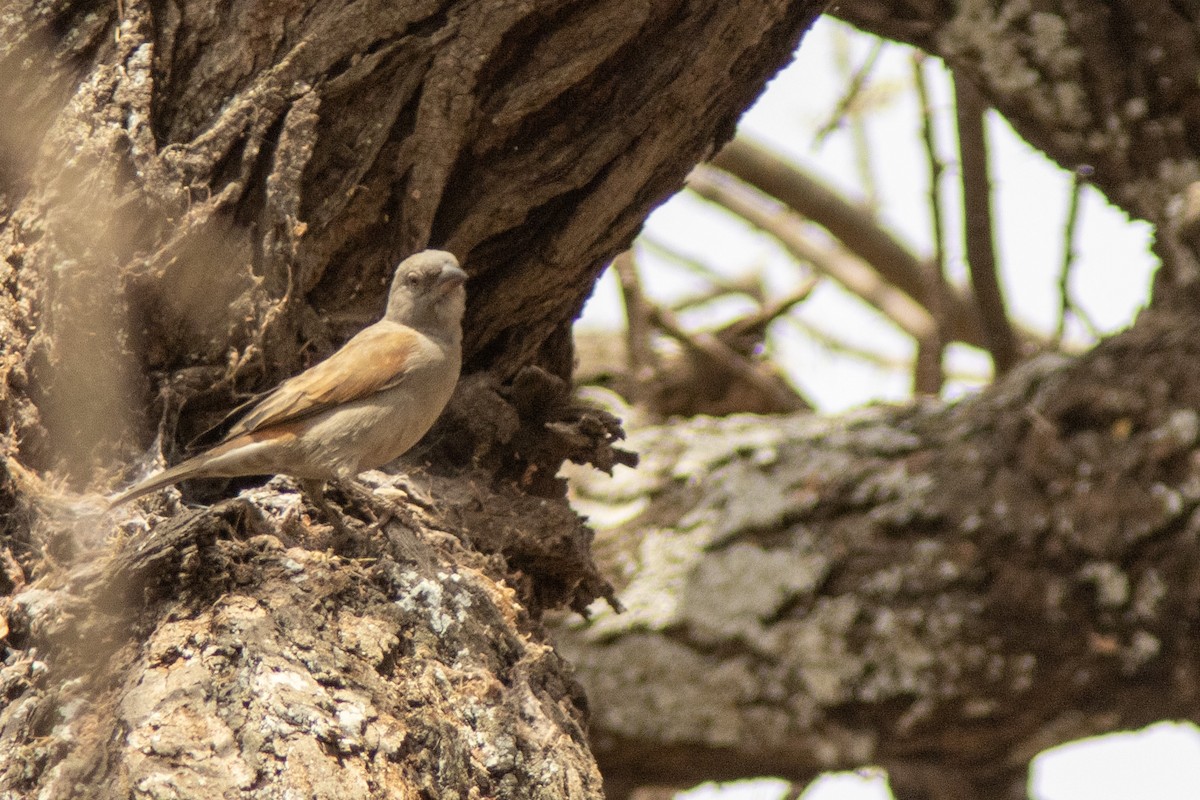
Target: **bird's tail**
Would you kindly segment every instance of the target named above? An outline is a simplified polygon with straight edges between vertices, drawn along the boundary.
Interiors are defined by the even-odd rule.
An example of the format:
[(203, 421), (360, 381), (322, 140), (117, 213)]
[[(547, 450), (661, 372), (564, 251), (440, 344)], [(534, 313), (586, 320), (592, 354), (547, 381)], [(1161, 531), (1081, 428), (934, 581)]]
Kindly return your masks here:
[(151, 476), (137, 483), (109, 500), (109, 506), (110, 510), (137, 498), (151, 493), (186, 479), (209, 476), (205, 468), (208, 462), (207, 453), (196, 457), (184, 461), (179, 464), (156, 475)]

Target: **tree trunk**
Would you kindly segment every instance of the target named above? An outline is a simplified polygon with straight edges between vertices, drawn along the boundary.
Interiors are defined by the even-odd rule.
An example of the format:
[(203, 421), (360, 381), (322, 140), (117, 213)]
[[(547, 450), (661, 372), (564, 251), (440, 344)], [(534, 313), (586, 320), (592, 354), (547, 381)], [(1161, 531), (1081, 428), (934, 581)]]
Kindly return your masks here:
[[(1, 562), (0, 795), (48, 797), (600, 797), (602, 787), (585, 737), (586, 707), (565, 663), (549, 646), (540, 621), (548, 607), (582, 607), (611, 591), (590, 560), (590, 533), (566, 505), (557, 467), (567, 457), (607, 467), (628, 458), (613, 448), (618, 423), (569, 399), (570, 325), (607, 260), (626, 247), (649, 209), (679, 186), (690, 167), (730, 136), (737, 116), (790, 54), (820, 6), (816, 0), (756, 2), (468, 2), (226, 3), (15, 1), (0, 15), (0, 253), (4, 258), (0, 305), (0, 418), (4, 425)], [(465, 378), (439, 430), (413, 459), (409, 493), (436, 502), (363, 527), (362, 538), (334, 557), (330, 537), (286, 479), (198, 511), (159, 501), (150, 513), (105, 514), (96, 490), (120, 482), (115, 465), (131, 463), (153, 438), (169, 459), (240, 400), (317, 360), (380, 313), (393, 264), (426, 245), (453, 250), (469, 271)], [(398, 478), (372, 473), (377, 494), (399, 496)]]
[[(611, 594), (591, 559), (589, 533), (561, 502), (556, 468), (563, 457), (616, 464), (614, 420), (573, 405), (561, 380), (570, 370), (569, 324), (606, 260), (625, 246), (647, 211), (720, 141), (811, 20), (816, 2), (696, 3), (451, 3), (264, 5), (10, 3), (0, 21), (0, 170), (2, 502), (0, 791), (16, 796), (425, 796), (598, 797), (582, 695), (542, 629), (543, 612)], [(1039, 359), (963, 406), (873, 410), (839, 420), (741, 418), (641, 433), (645, 476), (596, 498), (628, 517), (657, 492), (661, 497), (603, 547), (629, 612), (562, 637), (594, 709), (591, 742), (611, 788), (770, 772), (802, 778), (824, 768), (882, 762), (901, 797), (1001, 797), (1018, 791), (1030, 755), (1080, 735), (1171, 717), (1197, 719), (1196, 599), (1196, 275), (1195, 18), (1181, 3), (948, 4), (850, 1), (838, 5), (848, 19), (926, 46), (975, 78), (982, 95), (1062, 164), (1094, 166), (1096, 184), (1127, 209), (1160, 225), (1158, 311), (1082, 360)], [(243, 397), (318, 359), (377, 314), (392, 263), (427, 244), (454, 250), (470, 271), (466, 379), (412, 481), (437, 504), (366, 531), (345, 559), (324, 554), (330, 538), (286, 480), (197, 512), (169, 503), (113, 523), (81, 489), (108, 485), (158, 431), (168, 457)], [(397, 481), (374, 475), (384, 495)]]

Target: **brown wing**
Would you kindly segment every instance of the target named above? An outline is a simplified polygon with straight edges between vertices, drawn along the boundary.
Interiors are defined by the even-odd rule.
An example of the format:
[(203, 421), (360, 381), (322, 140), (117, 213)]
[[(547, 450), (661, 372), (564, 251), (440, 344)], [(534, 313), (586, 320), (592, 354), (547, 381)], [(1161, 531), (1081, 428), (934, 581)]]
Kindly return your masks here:
[(225, 436), (224, 441), (271, 426), (313, 415), (333, 406), (354, 401), (394, 386), (402, 380), (419, 349), (420, 335), (410, 328), (392, 323), (378, 323), (363, 330), (327, 359), (282, 383), (235, 424)]

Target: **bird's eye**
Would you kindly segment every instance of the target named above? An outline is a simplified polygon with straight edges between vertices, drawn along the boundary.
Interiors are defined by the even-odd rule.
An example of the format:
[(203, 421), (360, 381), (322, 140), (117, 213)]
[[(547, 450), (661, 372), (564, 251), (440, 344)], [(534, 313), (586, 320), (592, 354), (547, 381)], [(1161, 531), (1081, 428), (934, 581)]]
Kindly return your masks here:
[(409, 286), (416, 287), (420, 282), (420, 276), (414, 273), (406, 276), (406, 282)]

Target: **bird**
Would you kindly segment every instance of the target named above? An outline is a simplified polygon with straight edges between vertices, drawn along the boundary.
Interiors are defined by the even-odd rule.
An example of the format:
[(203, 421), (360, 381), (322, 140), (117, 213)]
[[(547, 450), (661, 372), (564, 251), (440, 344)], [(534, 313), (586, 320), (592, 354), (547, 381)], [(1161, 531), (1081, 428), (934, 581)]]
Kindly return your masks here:
[(109, 500), (110, 509), (187, 479), (278, 474), (293, 475), (318, 506), (336, 519), (322, 497), (326, 481), (349, 481), (362, 472), (386, 464), (406, 452), (432, 427), (451, 397), (460, 375), (462, 352), (462, 319), (465, 311), (467, 274), (452, 253), (427, 249), (405, 258), (396, 268), (383, 318), (360, 331), (328, 358), (286, 380), (250, 408), (215, 446), (162, 472), (136, 483)]

